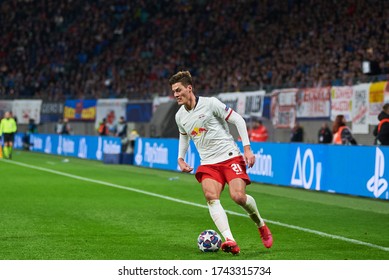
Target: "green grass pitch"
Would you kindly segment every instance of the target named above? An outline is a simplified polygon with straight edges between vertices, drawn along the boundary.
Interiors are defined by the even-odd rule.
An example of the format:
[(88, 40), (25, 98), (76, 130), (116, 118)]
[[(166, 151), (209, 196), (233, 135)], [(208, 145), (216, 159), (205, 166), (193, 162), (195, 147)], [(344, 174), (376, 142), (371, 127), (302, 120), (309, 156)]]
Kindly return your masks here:
[(234, 204), (228, 196), (227, 186), (220, 201), (228, 212), (230, 225), (234, 236), (241, 248), (241, 253), (236, 256), (219, 251), (215, 253), (202, 253), (197, 247), (197, 238), (200, 232), (206, 229), (216, 229), (209, 215), (200, 186), (192, 175), (123, 165), (106, 165), (101, 162), (69, 158), (65, 162), (63, 157), (27, 152), (15, 151), (13, 161), (0, 159), (0, 260), (225, 260), (389, 260), (389, 202), (384, 201), (330, 194), (254, 183), (247, 188), (247, 192), (255, 198), (261, 213), (273, 233), (274, 246), (267, 250), (262, 244), (254, 224), (240, 207)]

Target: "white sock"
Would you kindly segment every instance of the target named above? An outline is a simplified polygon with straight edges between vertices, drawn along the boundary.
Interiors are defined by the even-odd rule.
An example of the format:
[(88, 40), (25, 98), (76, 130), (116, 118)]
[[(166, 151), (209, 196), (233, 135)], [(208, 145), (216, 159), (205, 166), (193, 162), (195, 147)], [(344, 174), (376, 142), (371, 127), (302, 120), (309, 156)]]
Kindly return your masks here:
[(225, 239), (235, 240), (234, 239), (232, 233), (231, 233), (226, 213), (220, 202), (220, 200), (212, 200), (207, 202), (210, 214), (213, 220), (219, 231)]
[(247, 196), (247, 200), (245, 205), (241, 207), (248, 213), (248, 214), (250, 218), (254, 221), (258, 228), (263, 226), (265, 224), (259, 213), (256, 203), (253, 197), (249, 195), (245, 195)]

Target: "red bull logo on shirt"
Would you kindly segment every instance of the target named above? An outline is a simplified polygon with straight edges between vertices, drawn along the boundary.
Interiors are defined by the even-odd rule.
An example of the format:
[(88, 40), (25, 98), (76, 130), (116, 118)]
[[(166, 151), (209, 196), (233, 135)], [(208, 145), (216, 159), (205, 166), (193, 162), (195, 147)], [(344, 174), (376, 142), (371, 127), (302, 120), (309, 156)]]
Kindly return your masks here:
[(204, 133), (208, 131), (206, 130), (208, 129), (202, 128), (195, 127), (190, 134), (192, 137), (199, 136)]

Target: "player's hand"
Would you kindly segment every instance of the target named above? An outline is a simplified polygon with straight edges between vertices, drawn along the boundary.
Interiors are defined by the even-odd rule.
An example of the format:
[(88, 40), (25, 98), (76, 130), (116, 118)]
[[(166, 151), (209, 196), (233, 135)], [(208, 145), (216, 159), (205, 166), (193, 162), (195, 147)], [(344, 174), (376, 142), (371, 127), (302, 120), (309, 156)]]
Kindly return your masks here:
[(179, 166), (182, 172), (189, 173), (193, 170), (193, 167), (189, 166), (182, 158), (179, 158), (178, 161)]
[(252, 151), (250, 146), (248, 145), (246, 146), (244, 146), (244, 158), (248, 167), (251, 168), (255, 163), (255, 156)]

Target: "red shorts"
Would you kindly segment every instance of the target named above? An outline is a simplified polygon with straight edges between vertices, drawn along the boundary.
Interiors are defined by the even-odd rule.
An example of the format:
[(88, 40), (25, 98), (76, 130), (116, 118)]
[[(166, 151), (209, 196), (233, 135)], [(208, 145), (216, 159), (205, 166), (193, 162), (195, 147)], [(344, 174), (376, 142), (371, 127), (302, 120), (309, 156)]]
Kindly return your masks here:
[(197, 180), (201, 183), (205, 178), (209, 178), (220, 182), (223, 186), (227, 183), (236, 178), (242, 178), (248, 186), (251, 182), (246, 172), (246, 164), (244, 160), (243, 156), (238, 156), (223, 162), (215, 164), (204, 165), (200, 165), (197, 170), (195, 176)]

